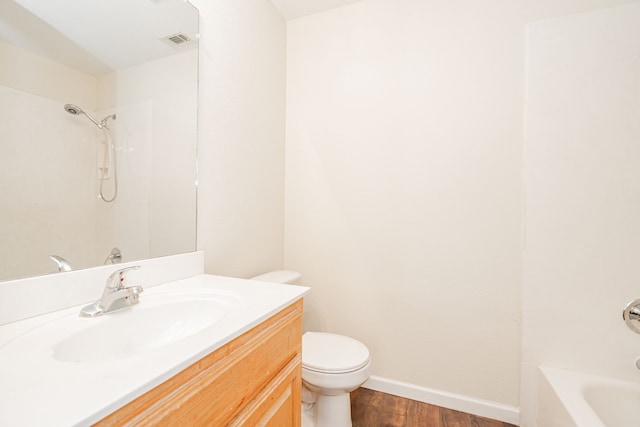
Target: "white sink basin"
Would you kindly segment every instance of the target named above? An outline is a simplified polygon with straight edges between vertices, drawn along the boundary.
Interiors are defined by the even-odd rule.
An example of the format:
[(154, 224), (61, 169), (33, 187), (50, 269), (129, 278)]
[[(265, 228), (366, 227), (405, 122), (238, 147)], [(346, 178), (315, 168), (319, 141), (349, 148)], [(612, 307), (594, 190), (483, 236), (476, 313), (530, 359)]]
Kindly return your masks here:
[(109, 362), (143, 355), (148, 352), (172, 345), (195, 336), (220, 322), (231, 308), (240, 304), (242, 299), (238, 294), (226, 291), (188, 290), (177, 292), (172, 291), (147, 295), (142, 294), (138, 305), (121, 309), (95, 318), (84, 318), (74, 314), (65, 316), (41, 326), (15, 339), (9, 346), (29, 345), (30, 342), (37, 341), (49, 348), (42, 352), (57, 361), (79, 363)]

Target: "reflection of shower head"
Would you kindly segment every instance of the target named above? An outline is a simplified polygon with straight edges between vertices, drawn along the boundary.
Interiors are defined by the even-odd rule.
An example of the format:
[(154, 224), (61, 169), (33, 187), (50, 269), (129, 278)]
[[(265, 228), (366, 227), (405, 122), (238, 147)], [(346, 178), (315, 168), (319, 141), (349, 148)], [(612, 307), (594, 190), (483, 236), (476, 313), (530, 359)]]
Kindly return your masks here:
[[(115, 133), (107, 125), (108, 119), (115, 120), (117, 115), (111, 114), (105, 117), (99, 122), (93, 117), (74, 104), (64, 104), (64, 110), (70, 114), (75, 115), (84, 115), (100, 129), (103, 131), (104, 141), (104, 153), (102, 165), (100, 167), (102, 174), (100, 178), (100, 187), (99, 194), (101, 199), (108, 203), (113, 202), (117, 196), (118, 187), (117, 164), (116, 139)], [(105, 180), (110, 178), (109, 173), (113, 167), (114, 184), (113, 185), (114, 189), (113, 196), (109, 199), (104, 196), (103, 187)], [(118, 249), (117, 254), (112, 251), (111, 262), (121, 261), (121, 255)]]
[(71, 114), (76, 115), (78, 115), (84, 113), (82, 109), (79, 107), (75, 105), (71, 104), (65, 104), (64, 107), (65, 111), (66, 111)]
[(100, 122), (99, 122), (89, 114), (84, 111), (76, 105), (72, 104), (64, 104), (64, 110), (73, 115), (84, 115), (94, 123), (98, 128), (103, 129), (103, 128), (108, 129), (107, 122), (108, 119), (117, 119), (115, 114), (107, 116)]

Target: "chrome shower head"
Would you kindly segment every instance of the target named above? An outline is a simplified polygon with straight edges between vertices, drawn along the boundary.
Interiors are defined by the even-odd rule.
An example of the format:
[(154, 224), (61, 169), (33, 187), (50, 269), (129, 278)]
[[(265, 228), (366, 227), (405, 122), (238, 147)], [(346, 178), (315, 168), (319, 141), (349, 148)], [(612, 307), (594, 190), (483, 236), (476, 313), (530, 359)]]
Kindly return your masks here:
[(79, 115), (84, 113), (84, 111), (79, 107), (73, 104), (65, 104), (64, 107), (65, 111), (66, 111), (71, 114), (75, 115)]
[(115, 115), (106, 117), (102, 122), (99, 122), (93, 117), (89, 114), (85, 112), (79, 107), (73, 104), (65, 104), (64, 107), (65, 111), (73, 115), (84, 115), (95, 124), (98, 128), (102, 129), (104, 128), (108, 130), (109, 129), (105, 121), (109, 118), (115, 119)]

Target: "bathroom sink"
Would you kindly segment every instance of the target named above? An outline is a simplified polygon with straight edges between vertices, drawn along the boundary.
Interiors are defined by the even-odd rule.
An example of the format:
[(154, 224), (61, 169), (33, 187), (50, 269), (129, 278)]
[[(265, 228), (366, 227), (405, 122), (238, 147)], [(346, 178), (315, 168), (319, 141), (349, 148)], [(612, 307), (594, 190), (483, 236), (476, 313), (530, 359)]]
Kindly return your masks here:
[(232, 307), (241, 303), (241, 297), (231, 292), (197, 290), (190, 292), (186, 291), (158, 293), (141, 296), (139, 305), (121, 309), (96, 318), (82, 318), (76, 313), (59, 318), (27, 333), (15, 340), (12, 345), (28, 345), (28, 341), (39, 341), (48, 347), (46, 353), (52, 358), (60, 362), (91, 363), (116, 361), (126, 358), (141, 356), (151, 351), (168, 347), (204, 332), (221, 321)]
[[(93, 425), (108, 415), (148, 392), (262, 323), (303, 296), (308, 288), (202, 274), (162, 284), (146, 286), (137, 305), (90, 318), (80, 316), (80, 311), (91, 299), (99, 296), (99, 292), (87, 292), (86, 301), (76, 301), (77, 306), (47, 313), (0, 326), (0, 426), (84, 426)], [(52, 280), (50, 287), (57, 289), (56, 281)], [(70, 277), (83, 285), (71, 272)]]

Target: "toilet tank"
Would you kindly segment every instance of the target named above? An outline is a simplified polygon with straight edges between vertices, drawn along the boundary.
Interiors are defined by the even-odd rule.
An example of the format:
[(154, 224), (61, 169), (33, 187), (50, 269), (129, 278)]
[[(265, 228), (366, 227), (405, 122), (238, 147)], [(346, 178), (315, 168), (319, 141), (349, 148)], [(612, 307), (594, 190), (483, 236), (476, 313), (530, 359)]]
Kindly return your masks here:
[(299, 272), (287, 270), (278, 270), (262, 274), (251, 278), (253, 280), (285, 284), (300, 284), (301, 275)]

